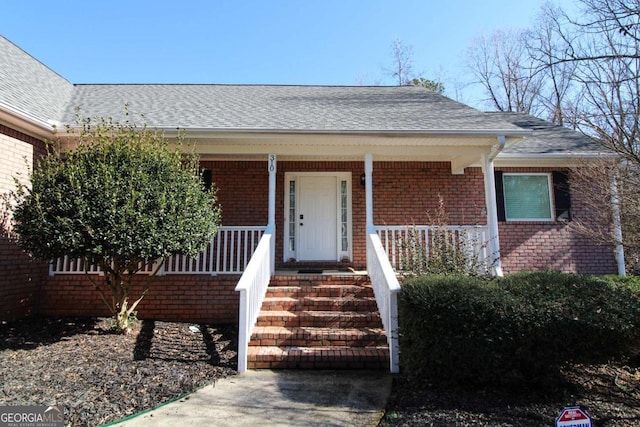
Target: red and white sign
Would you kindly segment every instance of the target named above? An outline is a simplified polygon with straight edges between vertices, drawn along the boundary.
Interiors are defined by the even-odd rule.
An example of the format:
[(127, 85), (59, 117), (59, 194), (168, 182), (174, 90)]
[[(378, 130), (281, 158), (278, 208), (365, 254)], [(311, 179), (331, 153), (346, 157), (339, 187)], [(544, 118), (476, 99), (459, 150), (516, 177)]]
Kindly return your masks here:
[(579, 407), (568, 407), (563, 409), (559, 416), (556, 419), (555, 427), (592, 427), (592, 420), (588, 413)]

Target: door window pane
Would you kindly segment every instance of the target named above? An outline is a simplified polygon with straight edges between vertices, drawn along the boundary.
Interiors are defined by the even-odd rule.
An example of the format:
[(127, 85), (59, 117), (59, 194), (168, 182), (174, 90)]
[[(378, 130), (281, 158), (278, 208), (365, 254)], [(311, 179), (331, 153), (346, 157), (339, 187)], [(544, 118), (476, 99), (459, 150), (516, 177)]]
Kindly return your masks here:
[(348, 204), (347, 181), (344, 180), (340, 182), (340, 205), (341, 213), (340, 217), (341, 225), (341, 251), (348, 251), (348, 224), (347, 220), (348, 216), (347, 208)]
[(291, 180), (289, 183), (289, 211), (288, 215), (289, 225), (288, 223), (289, 229), (288, 245), (291, 252), (295, 251), (296, 223), (296, 206), (295, 181)]

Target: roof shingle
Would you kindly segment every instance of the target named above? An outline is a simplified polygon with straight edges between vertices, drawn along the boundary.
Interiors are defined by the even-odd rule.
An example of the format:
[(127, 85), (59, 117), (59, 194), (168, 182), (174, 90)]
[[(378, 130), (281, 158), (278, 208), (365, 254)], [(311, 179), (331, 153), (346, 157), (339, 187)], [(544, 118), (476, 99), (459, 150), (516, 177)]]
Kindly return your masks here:
[(493, 117), (428, 90), (416, 87), (312, 86), (228, 85), (111, 85), (77, 85), (62, 119), (66, 123), (74, 122), (76, 106), (84, 117), (110, 117), (117, 120), (124, 119), (124, 105), (128, 104), (131, 115), (134, 119), (142, 114), (147, 125), (160, 128), (249, 129), (261, 130), (351, 132), (364, 131), (486, 131), (492, 133), (499, 131), (519, 131), (517, 127), (497, 117)]
[(509, 122), (519, 127), (533, 131), (532, 134), (517, 143), (503, 150), (504, 154), (540, 156), (549, 155), (574, 155), (595, 154), (609, 152), (605, 148), (596, 143), (593, 139), (579, 132), (552, 123), (524, 113), (508, 112), (492, 112), (487, 114)]
[(10, 107), (27, 115), (46, 122), (56, 121), (60, 119), (71, 98), (74, 88), (72, 84), (2, 36), (0, 36), (0, 103)]

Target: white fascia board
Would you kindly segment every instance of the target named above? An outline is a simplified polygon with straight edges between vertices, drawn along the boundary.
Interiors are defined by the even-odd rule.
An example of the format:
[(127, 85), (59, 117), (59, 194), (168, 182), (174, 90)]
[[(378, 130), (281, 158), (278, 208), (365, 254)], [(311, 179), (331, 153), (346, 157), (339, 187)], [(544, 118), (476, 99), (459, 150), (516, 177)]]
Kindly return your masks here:
[(535, 167), (538, 166), (574, 166), (578, 165), (582, 162), (593, 160), (606, 159), (614, 159), (620, 157), (616, 154), (603, 152), (599, 153), (595, 152), (584, 153), (568, 152), (567, 153), (533, 154), (508, 154), (502, 153), (495, 158), (495, 166), (505, 167), (514, 166), (512, 167), (527, 166)]
[(467, 130), (455, 129), (439, 129), (391, 130), (387, 129), (371, 130), (336, 130), (314, 129), (278, 129), (256, 128), (222, 128), (168, 127), (156, 127), (168, 136), (176, 135), (181, 131), (186, 131), (188, 135), (196, 137), (200, 136), (207, 137), (217, 134), (263, 134), (270, 135), (275, 134), (294, 135), (298, 134), (305, 135), (365, 135), (369, 136), (373, 135), (388, 136), (436, 136), (440, 135), (445, 136), (505, 136), (522, 137), (530, 135), (533, 132), (529, 130), (493, 130), (471, 129)]
[(51, 138), (55, 130), (55, 126), (58, 123), (44, 121), (39, 118), (21, 110), (15, 108), (1, 101), (0, 102), (0, 121), (3, 121), (12, 126), (19, 129), (16, 129), (40, 138)]

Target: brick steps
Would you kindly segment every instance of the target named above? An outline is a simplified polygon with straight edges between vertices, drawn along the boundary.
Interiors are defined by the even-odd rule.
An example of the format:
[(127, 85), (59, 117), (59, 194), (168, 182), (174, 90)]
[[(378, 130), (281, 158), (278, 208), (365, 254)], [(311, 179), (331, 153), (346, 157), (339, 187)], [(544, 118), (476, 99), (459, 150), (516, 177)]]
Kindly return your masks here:
[(249, 343), (252, 345), (273, 346), (277, 344), (291, 346), (359, 346), (363, 347), (380, 346), (386, 346), (386, 340), (383, 329), (379, 328), (345, 328), (341, 329), (316, 327), (298, 327), (292, 328), (273, 326), (263, 326), (254, 328), (254, 340)]
[(278, 346), (263, 346), (259, 347), (248, 347), (248, 359), (253, 369), (374, 369), (379, 370), (388, 369), (388, 347), (354, 347), (322, 346), (318, 347)]
[(372, 297), (352, 298), (322, 297), (312, 296), (306, 296), (302, 298), (297, 298), (289, 296), (284, 296), (280, 297), (269, 297), (264, 300), (262, 310), (289, 311), (305, 310), (324, 311), (356, 311), (360, 310), (373, 311), (377, 311), (376, 299)]
[(368, 313), (333, 311), (282, 311), (262, 310), (259, 315), (257, 325), (258, 326), (309, 327), (307, 326), (324, 327), (345, 328), (362, 327), (368, 327), (374, 322), (378, 323), (380, 318), (378, 313)]
[(300, 286), (276, 286), (270, 285), (268, 297), (287, 297), (296, 298), (300, 296), (313, 297), (320, 297), (335, 298), (368, 296), (371, 290), (371, 286), (341, 285), (324, 285), (318, 286), (314, 285)]
[(248, 352), (248, 368), (253, 369), (269, 368), (274, 369), (388, 369), (389, 359), (387, 343), (371, 286), (367, 276), (286, 276), (273, 278), (270, 285), (250, 341)]

